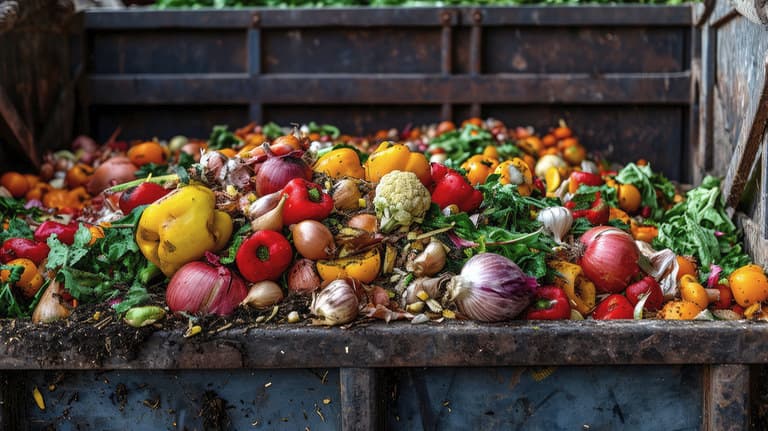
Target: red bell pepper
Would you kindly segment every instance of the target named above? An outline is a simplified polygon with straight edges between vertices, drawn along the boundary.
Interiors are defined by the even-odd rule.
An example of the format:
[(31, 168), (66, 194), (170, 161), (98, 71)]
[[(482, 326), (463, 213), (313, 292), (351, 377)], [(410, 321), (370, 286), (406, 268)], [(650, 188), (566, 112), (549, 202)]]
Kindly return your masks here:
[(243, 242), (236, 253), (235, 260), (238, 270), (244, 278), (253, 283), (266, 280), (276, 280), (288, 267), (291, 261), (293, 253), (290, 244), (284, 236), (278, 232), (267, 230), (262, 230), (254, 233)]
[(587, 186), (599, 186), (604, 183), (603, 178), (598, 174), (581, 171), (573, 171), (569, 177), (570, 181), (574, 183), (574, 190), (578, 188), (579, 185), (583, 184)]
[(331, 212), (334, 206), (332, 197), (328, 194), (322, 191), (321, 186), (301, 178), (295, 178), (288, 182), (283, 189), (283, 193), (287, 195), (285, 206), (283, 212), (283, 224), (287, 226), (293, 224), (306, 220), (315, 220), (320, 221), (326, 218)]
[(79, 222), (73, 221), (66, 225), (50, 220), (49, 220), (42, 223), (34, 232), (34, 238), (36, 241), (45, 243), (48, 237), (53, 234), (56, 234), (60, 242), (67, 245), (72, 245), (74, 242), (74, 237), (79, 227)]
[(601, 302), (597, 306), (593, 312), (592, 317), (597, 320), (632, 319), (634, 310), (633, 306), (625, 296), (618, 294), (612, 294), (607, 297)]
[(719, 291), (719, 299), (714, 304), (714, 309), (727, 309), (731, 308), (733, 297), (732, 291), (728, 285), (719, 284), (714, 287)]
[(657, 281), (651, 276), (647, 276), (628, 286), (625, 292), (627, 298), (634, 307), (639, 301), (641, 295), (648, 293), (649, 296), (644, 305), (644, 309), (650, 311), (656, 311), (662, 308), (664, 300), (663, 293)]
[(571, 314), (571, 308), (568, 297), (562, 288), (554, 286), (542, 286), (537, 289), (535, 295), (532, 305), (528, 309), (526, 316), (526, 320), (562, 320), (569, 319)]
[[(574, 218), (585, 218), (593, 225), (603, 225), (608, 223), (610, 216), (610, 207), (602, 199), (600, 192), (596, 192), (595, 195), (596, 199), (592, 204), (589, 209), (579, 210), (572, 210), (572, 214)], [(573, 205), (571, 201), (566, 206), (572, 209)]]
[(169, 193), (171, 191), (157, 184), (149, 182), (145, 182), (122, 193), (119, 200), (119, 206), (123, 213), (127, 215), (136, 207), (142, 205), (150, 204), (154, 202)]
[(483, 194), (472, 186), (465, 176), (456, 171), (438, 163), (431, 163), (431, 177), (433, 181), (431, 192), (432, 201), (436, 203), (442, 209), (450, 205), (456, 205), (462, 212), (470, 212), (476, 210), (482, 202), (483, 198)]
[(0, 248), (0, 263), (7, 263), (12, 260), (18, 258), (26, 258), (31, 260), (38, 266), (47, 256), (50, 250), (46, 243), (24, 238), (9, 238), (4, 242)]

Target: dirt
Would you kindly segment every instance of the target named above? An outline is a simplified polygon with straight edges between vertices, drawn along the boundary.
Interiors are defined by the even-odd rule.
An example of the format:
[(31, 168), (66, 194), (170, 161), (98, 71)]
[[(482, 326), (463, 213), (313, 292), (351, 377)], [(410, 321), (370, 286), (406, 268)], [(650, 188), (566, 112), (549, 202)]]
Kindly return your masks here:
[[(134, 328), (125, 323), (107, 304), (86, 304), (76, 307), (68, 319), (48, 324), (33, 324), (30, 319), (0, 319), (0, 337), (3, 341), (0, 354), (15, 358), (34, 358), (29, 366), (68, 363), (64, 359), (76, 354), (79, 360), (84, 360), (98, 366), (110, 358), (118, 358), (128, 361), (135, 358), (148, 338), (157, 331), (177, 332), (184, 335), (191, 325), (198, 325), (203, 329), (196, 337), (202, 338), (214, 336), (220, 330), (250, 327), (259, 322), (284, 323), (290, 311), (297, 311), (301, 318), (300, 324), (309, 322), (309, 305), (311, 297), (289, 296), (279, 306), (273, 316), (273, 309), (259, 310), (241, 307), (228, 317), (212, 316), (168, 315), (157, 323), (142, 328)], [(164, 306), (163, 298), (157, 296), (153, 304)]]

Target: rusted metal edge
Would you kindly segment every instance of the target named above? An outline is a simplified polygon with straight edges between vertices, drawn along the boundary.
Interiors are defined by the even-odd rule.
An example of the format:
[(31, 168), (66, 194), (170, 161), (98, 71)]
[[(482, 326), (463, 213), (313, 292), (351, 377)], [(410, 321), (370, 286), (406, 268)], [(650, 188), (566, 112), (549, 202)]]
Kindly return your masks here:
[(263, 28), (324, 27), (371, 27), (392, 26), (405, 27), (442, 26), (445, 19), (444, 13), (449, 13), (449, 24), (454, 25), (459, 22), (458, 12), (452, 8), (308, 8), (291, 9), (249, 8), (233, 10), (210, 9), (188, 10), (161, 10), (137, 8), (128, 10), (112, 11), (86, 11), (85, 24), (87, 30), (99, 29), (112, 30), (173, 28), (250, 28), (253, 24), (253, 16), (258, 16), (259, 26)]
[(194, 369), (356, 367), (374, 368), (417, 367), (458, 367), (576, 365), (600, 365), (742, 364), (763, 363), (768, 355), (768, 322), (744, 322), (602, 321), (520, 322), (494, 325), (460, 322), (437, 325), (412, 325), (408, 323), (380, 323), (349, 329), (285, 326), (266, 328), (227, 330), (209, 338), (185, 339), (181, 332), (159, 332), (152, 334), (130, 358), (115, 355), (99, 361), (83, 356), (75, 343), (63, 351), (44, 354), (27, 350), (23, 338), (6, 341), (0, 347), (0, 369)]
[(577, 6), (544, 6), (486, 7), (461, 8), (461, 24), (467, 26), (473, 24), (475, 13), (481, 13), (483, 26), (504, 26), (508, 25), (521, 26), (616, 26), (620, 27), (635, 26), (679, 26), (683, 27), (692, 25), (692, 5), (672, 6), (626, 5), (617, 6), (585, 5)]
[(723, 193), (729, 206), (734, 207), (738, 204), (745, 186), (751, 174), (751, 169), (764, 138), (768, 121), (768, 56), (763, 60), (764, 66), (762, 89), (757, 97), (759, 97), (753, 112), (745, 112), (744, 115), (749, 115), (747, 126), (742, 128), (732, 159), (722, 186)]
[(692, 22), (691, 6), (649, 6), (645, 5), (611, 6), (584, 5), (576, 7), (537, 6), (491, 7), (465, 9), (451, 8), (337, 8), (325, 9), (315, 8), (293, 9), (251, 8), (232, 10), (209, 9), (168, 11), (145, 8), (133, 8), (129, 10), (111, 11), (94, 10), (86, 12), (86, 28), (91, 29), (218, 28), (246, 28), (251, 25), (253, 13), (258, 13), (261, 26), (265, 28), (342, 26), (347, 27), (408, 26), (440, 26), (443, 22), (443, 11), (450, 12), (450, 25), (472, 25), (475, 10), (482, 14), (484, 25), (496, 26), (501, 25), (588, 26), (594, 25), (615, 26), (689, 26)]
[(750, 386), (750, 371), (748, 365), (728, 364), (722, 365), (710, 365), (706, 370), (704, 375), (703, 420), (703, 430), (707, 431), (738, 430), (745, 430), (750, 429), (749, 423), (750, 419), (750, 404), (749, 400)]
[(123, 75), (91, 75), (88, 79), (88, 91), (92, 105), (140, 104), (246, 104), (255, 102), (277, 104), (323, 104), (380, 103), (418, 105), (446, 103), (525, 103), (548, 104), (566, 103), (591, 104), (627, 103), (636, 104), (690, 104), (690, 72), (650, 74), (608, 74), (601, 76), (585, 74), (507, 74), (474, 76), (466, 75), (445, 76), (438, 73), (430, 75), (412, 74), (363, 75), (359, 74), (280, 74), (251, 76), (243, 74), (168, 75), (158, 74)]

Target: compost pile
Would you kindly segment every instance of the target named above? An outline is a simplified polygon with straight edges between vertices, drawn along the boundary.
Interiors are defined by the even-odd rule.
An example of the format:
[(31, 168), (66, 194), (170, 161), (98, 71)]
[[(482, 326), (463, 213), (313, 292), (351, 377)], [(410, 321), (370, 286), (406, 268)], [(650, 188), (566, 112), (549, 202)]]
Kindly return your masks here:
[(312, 124), (294, 128), (251, 124), (233, 131), (218, 125), (206, 141), (177, 136), (167, 141), (122, 142), (115, 133), (103, 146), (81, 135), (69, 149), (49, 154), (39, 174), (5, 173), (1, 176), (0, 316), (8, 318), (1, 330), (34, 335), (34, 324), (45, 324), (66, 332), (129, 331), (136, 344), (153, 328), (179, 329), (189, 337), (239, 325), (284, 324), (351, 326), (378, 321), (407, 320), (414, 324), (459, 319), (482, 321), (582, 319), (761, 319), (765, 315), (760, 303), (768, 298), (768, 281), (761, 267), (750, 263), (740, 244), (739, 232), (726, 212), (717, 179), (710, 177), (684, 193), (643, 160), (618, 167), (590, 154), (564, 122), (539, 136), (532, 128), (509, 128), (497, 120), (470, 119), (457, 126), (451, 122), (401, 130), (385, 130), (368, 137), (343, 136), (335, 126)]

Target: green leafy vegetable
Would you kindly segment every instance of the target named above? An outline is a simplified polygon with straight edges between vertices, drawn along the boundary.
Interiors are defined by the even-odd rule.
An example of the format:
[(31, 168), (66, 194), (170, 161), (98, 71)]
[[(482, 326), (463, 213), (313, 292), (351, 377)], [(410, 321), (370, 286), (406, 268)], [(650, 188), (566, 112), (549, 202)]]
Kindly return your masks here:
[(208, 149), (214, 150), (218, 150), (226, 148), (231, 148), (240, 144), (240, 139), (233, 133), (229, 131), (227, 125), (218, 125), (214, 126), (208, 141)]
[(483, 149), (489, 144), (496, 143), (490, 132), (473, 125), (469, 124), (462, 128), (441, 134), (430, 142), (430, 147), (437, 147), (443, 149), (447, 156), (446, 165), (453, 168), (457, 168), (472, 155), (482, 153)]
[(0, 231), (0, 244), (6, 240), (10, 238), (22, 238), (33, 239), (33, 232), (26, 221), (22, 219), (18, 218), (11, 218), (8, 223), (9, 223), (8, 229)]
[(93, 245), (88, 245), (91, 239), (91, 232), (82, 223), (76, 234), (74, 242), (71, 246), (64, 245), (53, 234), (47, 241), (50, 251), (46, 268), (57, 272), (57, 279), (64, 282), (64, 286), (71, 295), (82, 302), (99, 302), (122, 296), (122, 301), (115, 307), (118, 312), (122, 312), (133, 306), (146, 302), (150, 298), (145, 285), (149, 277), (144, 273), (151, 269), (151, 264), (141, 253), (134, 239), (134, 229), (144, 206), (135, 209), (129, 216), (116, 222), (114, 226), (104, 230), (105, 236), (96, 240)]
[(633, 163), (629, 163), (620, 171), (616, 177), (617, 181), (623, 184), (631, 184), (638, 188), (642, 197), (641, 205), (651, 208), (651, 218), (659, 221), (664, 214), (663, 205), (672, 201), (674, 197), (675, 191), (674, 185), (660, 173), (652, 171), (650, 165), (640, 166)]
[(711, 264), (719, 264), (723, 270), (721, 277), (726, 277), (737, 268), (750, 262), (750, 258), (744, 251), (741, 245), (741, 236), (725, 210), (724, 200), (719, 187), (720, 181), (716, 178), (709, 176), (703, 180), (702, 185), (688, 192), (685, 200), (666, 212), (663, 223), (659, 224), (659, 236), (653, 241), (656, 249), (668, 248), (680, 255), (693, 255), (700, 264), (700, 280), (705, 281)]

